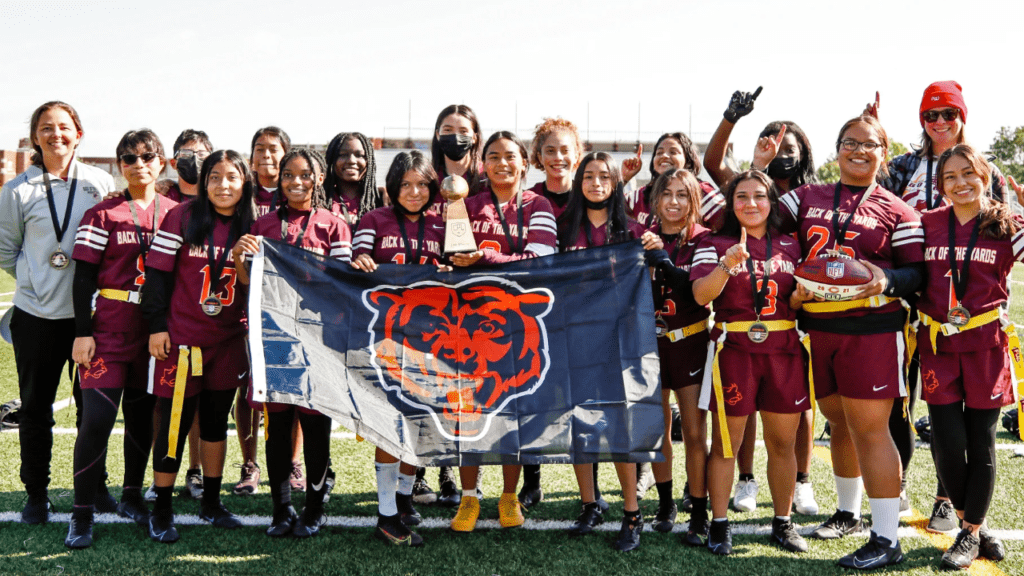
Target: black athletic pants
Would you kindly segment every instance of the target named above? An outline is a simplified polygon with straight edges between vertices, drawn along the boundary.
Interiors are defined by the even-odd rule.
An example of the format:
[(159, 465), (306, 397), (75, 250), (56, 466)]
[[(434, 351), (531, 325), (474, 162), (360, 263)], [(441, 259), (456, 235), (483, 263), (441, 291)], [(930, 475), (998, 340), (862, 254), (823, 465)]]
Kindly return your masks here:
[(940, 480), (955, 509), (964, 511), (964, 521), (979, 525), (985, 518), (993, 495), (996, 472), (995, 442), (1000, 410), (996, 408), (981, 410), (968, 408), (961, 402), (944, 405), (929, 405), (932, 436), (933, 455)]

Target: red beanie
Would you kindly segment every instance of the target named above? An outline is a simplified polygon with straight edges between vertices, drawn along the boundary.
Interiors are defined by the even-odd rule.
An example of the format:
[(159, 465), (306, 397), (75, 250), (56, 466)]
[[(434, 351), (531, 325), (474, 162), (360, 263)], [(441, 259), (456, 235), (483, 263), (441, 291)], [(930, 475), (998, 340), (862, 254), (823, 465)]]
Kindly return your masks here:
[(963, 98), (961, 85), (954, 81), (940, 81), (933, 83), (926, 88), (923, 95), (920, 107), (919, 115), (922, 128), (925, 124), (923, 114), (928, 110), (936, 108), (954, 108), (960, 111), (961, 120), (966, 124), (966, 119), (967, 109)]

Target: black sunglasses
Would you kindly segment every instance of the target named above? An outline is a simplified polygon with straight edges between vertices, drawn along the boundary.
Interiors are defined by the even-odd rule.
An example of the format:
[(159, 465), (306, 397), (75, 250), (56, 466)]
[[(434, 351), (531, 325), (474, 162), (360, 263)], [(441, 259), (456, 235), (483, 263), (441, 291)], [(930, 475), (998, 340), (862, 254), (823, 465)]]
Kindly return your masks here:
[(156, 153), (148, 152), (140, 155), (132, 154), (125, 154), (120, 156), (121, 162), (126, 165), (134, 165), (137, 160), (141, 158), (144, 164), (148, 164), (160, 156)]
[(942, 110), (929, 110), (923, 113), (924, 120), (929, 123), (933, 123), (937, 121), (940, 116), (947, 122), (952, 122), (961, 115), (958, 109), (944, 109)]

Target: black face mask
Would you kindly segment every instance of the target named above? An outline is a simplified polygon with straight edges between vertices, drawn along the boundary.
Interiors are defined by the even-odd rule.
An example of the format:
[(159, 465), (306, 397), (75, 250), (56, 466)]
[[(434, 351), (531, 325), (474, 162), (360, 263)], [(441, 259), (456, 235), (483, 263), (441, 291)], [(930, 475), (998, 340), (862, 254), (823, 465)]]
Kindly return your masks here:
[(584, 198), (584, 204), (587, 209), (596, 210), (604, 209), (608, 207), (611, 201), (612, 197), (610, 194), (608, 197), (601, 201), (597, 202), (592, 201), (588, 199)]
[(469, 153), (473, 140), (471, 136), (460, 134), (447, 134), (438, 136), (438, 143), (443, 154), (448, 158), (454, 161), (460, 161)]
[(773, 159), (767, 168), (767, 173), (770, 177), (778, 179), (788, 179), (795, 175), (799, 170), (799, 157), (782, 157)]
[(201, 163), (194, 154), (190, 156), (179, 158), (176, 163), (176, 170), (180, 179), (190, 185), (196, 185), (199, 179), (200, 165)]

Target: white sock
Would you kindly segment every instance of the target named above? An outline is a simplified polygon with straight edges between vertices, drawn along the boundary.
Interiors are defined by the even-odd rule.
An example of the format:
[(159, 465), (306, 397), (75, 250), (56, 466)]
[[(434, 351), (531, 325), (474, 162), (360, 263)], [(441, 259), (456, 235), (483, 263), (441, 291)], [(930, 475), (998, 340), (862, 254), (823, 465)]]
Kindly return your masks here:
[(411, 495), (415, 479), (415, 473), (410, 475), (399, 472), (398, 479), (398, 493), (405, 495)]
[(779, 521), (788, 522), (791, 520), (791, 517), (789, 516), (775, 516), (775, 518), (781, 520)]
[(835, 480), (837, 492), (838, 509), (853, 513), (854, 518), (860, 518), (861, 514), (862, 498), (862, 477), (846, 478), (835, 475)]
[(879, 536), (887, 538), (892, 544), (893, 548), (897, 544), (899, 520), (899, 509), (900, 497), (893, 498), (869, 498), (869, 502), (872, 514), (872, 529)]
[(713, 518), (712, 521), (715, 522), (726, 522), (729, 520), (725, 517), (721, 518)]
[(475, 488), (473, 489), (463, 489), (462, 492), (462, 496), (465, 497), (472, 497), (476, 498), (477, 496), (477, 492)]
[(398, 481), (398, 476), (399, 462), (389, 463), (385, 463), (375, 462), (378, 496), (378, 512), (383, 516), (393, 516), (398, 513), (395, 495)]

